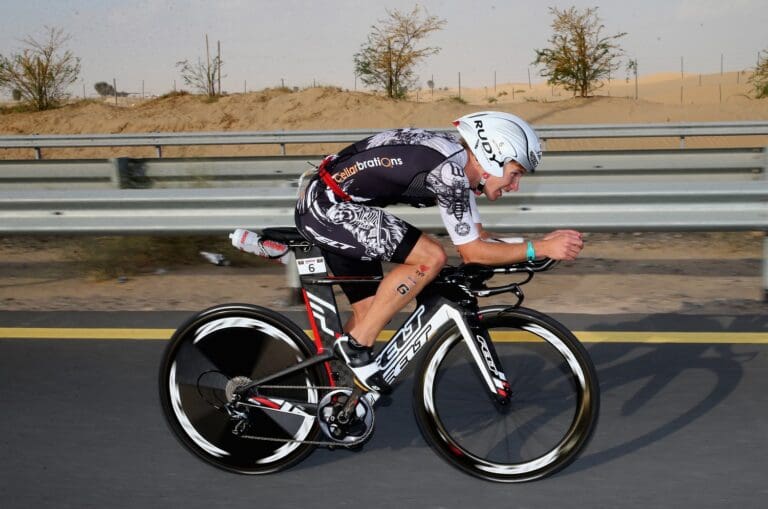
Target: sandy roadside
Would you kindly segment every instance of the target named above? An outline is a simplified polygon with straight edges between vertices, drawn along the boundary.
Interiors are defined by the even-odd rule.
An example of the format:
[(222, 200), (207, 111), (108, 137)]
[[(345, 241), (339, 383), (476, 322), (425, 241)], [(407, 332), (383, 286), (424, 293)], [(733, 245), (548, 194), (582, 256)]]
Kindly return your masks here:
[[(539, 275), (526, 288), (526, 305), (550, 313), (564, 312), (597, 314), (628, 313), (762, 314), (768, 310), (762, 299), (762, 233), (655, 233), (651, 234), (588, 234), (586, 247), (578, 261), (561, 264), (551, 272)], [(289, 301), (284, 267), (278, 265), (218, 267), (204, 261), (190, 265), (175, 266), (172, 260), (160, 259), (141, 273), (107, 279), (96, 279), (83, 273), (87, 260), (75, 262), (67, 251), (50, 240), (7, 238), (0, 240), (0, 309), (44, 311), (131, 311), (198, 310), (224, 302), (245, 302), (284, 309)], [(510, 301), (505, 296), (482, 300), (487, 304)], [(343, 309), (347, 308), (344, 297), (338, 301)]]

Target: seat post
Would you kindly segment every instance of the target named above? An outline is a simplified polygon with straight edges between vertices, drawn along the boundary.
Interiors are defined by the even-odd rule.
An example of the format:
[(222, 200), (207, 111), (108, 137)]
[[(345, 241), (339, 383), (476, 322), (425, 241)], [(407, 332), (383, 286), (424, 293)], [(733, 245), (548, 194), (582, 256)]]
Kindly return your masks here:
[(314, 279), (323, 277), (328, 275), (325, 259), (319, 247), (312, 245), (308, 249), (302, 248), (293, 249), (296, 259), (295, 266), (297, 275), (300, 282), (302, 298), (307, 308), (308, 317), (318, 348), (330, 349), (335, 339), (343, 333), (343, 327), (332, 285), (313, 283)]

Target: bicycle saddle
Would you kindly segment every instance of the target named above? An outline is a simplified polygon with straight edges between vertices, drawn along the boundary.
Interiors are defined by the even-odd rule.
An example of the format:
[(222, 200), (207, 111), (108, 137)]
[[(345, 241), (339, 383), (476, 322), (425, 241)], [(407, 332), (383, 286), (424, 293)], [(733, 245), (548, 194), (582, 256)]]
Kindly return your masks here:
[(306, 243), (308, 242), (298, 231), (296, 227), (269, 227), (261, 230), (262, 236), (267, 239), (288, 244), (293, 244)]

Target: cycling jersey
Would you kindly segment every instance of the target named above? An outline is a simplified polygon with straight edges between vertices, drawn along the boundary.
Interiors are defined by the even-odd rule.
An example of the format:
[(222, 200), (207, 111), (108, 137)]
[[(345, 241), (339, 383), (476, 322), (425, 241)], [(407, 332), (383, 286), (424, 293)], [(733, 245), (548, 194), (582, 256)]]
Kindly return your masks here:
[[(442, 219), (454, 244), (458, 245), (470, 242), (480, 237), (475, 224), (480, 222), (474, 196), (463, 170), (467, 160), (467, 153), (452, 135), (411, 128), (385, 131), (355, 143), (330, 158), (324, 166), (332, 182), (317, 181), (312, 183), (298, 205), (299, 216), (310, 213), (315, 221), (340, 225), (355, 236), (362, 229), (371, 228), (370, 216), (374, 215), (385, 231), (382, 236), (397, 242), (402, 225), (390, 225), (393, 216), (372, 211), (367, 207), (384, 207), (391, 204), (400, 203), (420, 207), (437, 205)], [(389, 259), (372, 253), (366, 253), (364, 259)], [(392, 249), (382, 249), (391, 255)]]
[[(404, 263), (422, 233), (419, 229), (381, 208), (396, 203), (408, 204), (416, 207), (437, 206), (448, 233), (456, 246), (480, 238), (476, 225), (480, 220), (474, 196), (463, 170), (467, 162), (467, 152), (452, 136), (418, 129), (398, 129), (386, 131), (353, 144), (339, 153), (324, 160), (317, 174), (300, 194), (296, 210), (296, 226), (305, 237), (322, 247), (330, 269), (337, 276), (382, 275), (381, 261)], [(351, 304), (374, 295), (378, 283), (341, 285)]]

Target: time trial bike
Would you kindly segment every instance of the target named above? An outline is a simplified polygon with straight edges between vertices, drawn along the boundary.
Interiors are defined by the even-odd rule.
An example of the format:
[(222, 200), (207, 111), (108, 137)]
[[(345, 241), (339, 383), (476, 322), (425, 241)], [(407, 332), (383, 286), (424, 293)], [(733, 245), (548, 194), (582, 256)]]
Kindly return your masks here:
[[(372, 436), (376, 404), (402, 381), (415, 359), (413, 410), (424, 439), (447, 462), (472, 475), (496, 482), (519, 482), (535, 480), (554, 473), (572, 462), (587, 445), (598, 420), (599, 388), (596, 373), (586, 349), (568, 329), (549, 316), (521, 306), (524, 298), (521, 286), (557, 263), (547, 259), (495, 267), (470, 264), (444, 267), (437, 278), (417, 296), (415, 308), (375, 356), (381, 391), (366, 393), (352, 382), (351, 373), (334, 355), (330, 345), (343, 332), (332, 284), (370, 284), (381, 278), (329, 276), (321, 250), (304, 239), (295, 228), (263, 229), (261, 238), (286, 245), (294, 254), (313, 338), (285, 316), (266, 308), (248, 304), (218, 305), (194, 315), (177, 329), (165, 350), (160, 367), (159, 385), (162, 408), (173, 433), (187, 449), (215, 467), (242, 474), (268, 474), (299, 463), (316, 447), (359, 448)], [(514, 304), (479, 307), (477, 298), (512, 293)], [(485, 283), (498, 274), (515, 274), (514, 281), (490, 288)]]

